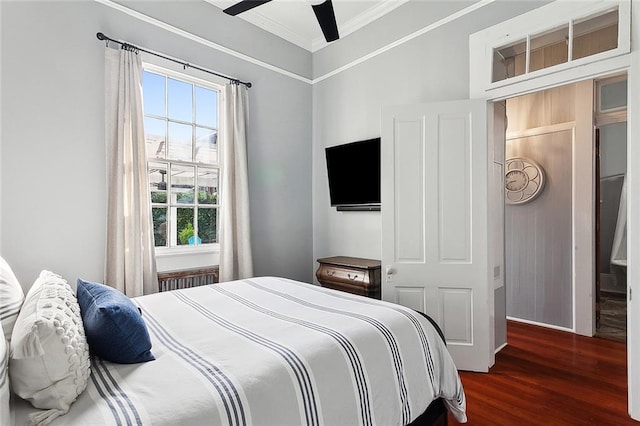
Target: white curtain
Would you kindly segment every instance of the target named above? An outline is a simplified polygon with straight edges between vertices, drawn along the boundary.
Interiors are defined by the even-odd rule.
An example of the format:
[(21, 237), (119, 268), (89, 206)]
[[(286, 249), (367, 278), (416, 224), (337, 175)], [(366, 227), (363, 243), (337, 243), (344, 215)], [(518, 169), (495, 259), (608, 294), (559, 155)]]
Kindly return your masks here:
[(225, 101), (224, 114), (223, 142), (221, 146), (222, 161), (220, 223), (220, 251), (219, 278), (220, 282), (246, 278), (253, 276), (253, 267), (250, 236), (249, 200), (248, 189), (247, 142), (248, 97), (247, 88), (243, 85), (231, 83), (225, 86), (224, 97)]
[(157, 277), (148, 182), (143, 124), (142, 83), (142, 70), (141, 61), (137, 53), (126, 49), (114, 49), (107, 47), (105, 51), (105, 77), (106, 101), (105, 128), (107, 167), (107, 189), (108, 193), (105, 278), (105, 283), (116, 288), (131, 297), (157, 292)]
[(611, 255), (611, 263), (620, 266), (627, 266), (627, 189), (627, 185), (626, 174), (625, 174), (622, 187), (618, 213)]

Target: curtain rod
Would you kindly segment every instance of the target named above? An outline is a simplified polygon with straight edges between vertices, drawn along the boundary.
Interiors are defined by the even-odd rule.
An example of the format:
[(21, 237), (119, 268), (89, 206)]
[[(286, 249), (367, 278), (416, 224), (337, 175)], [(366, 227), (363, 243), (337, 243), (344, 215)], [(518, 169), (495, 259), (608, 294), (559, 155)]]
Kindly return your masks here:
[(180, 64), (185, 68), (192, 68), (207, 73), (229, 80), (232, 84), (242, 84), (249, 88), (253, 87), (251, 82), (244, 82), (238, 79), (227, 76), (207, 69), (190, 64), (186, 62), (163, 55), (159, 53), (138, 47), (127, 42), (124, 42), (113, 39), (100, 32), (99, 31), (96, 35), (99, 40), (120, 44), (123, 49), (129, 49), (137, 52), (140, 51)]

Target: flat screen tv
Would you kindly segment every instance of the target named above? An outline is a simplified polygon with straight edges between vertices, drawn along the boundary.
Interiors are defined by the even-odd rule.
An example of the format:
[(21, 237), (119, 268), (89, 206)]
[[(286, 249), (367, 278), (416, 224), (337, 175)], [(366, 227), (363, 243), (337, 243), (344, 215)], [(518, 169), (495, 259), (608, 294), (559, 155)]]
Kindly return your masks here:
[(331, 205), (340, 210), (379, 211), (381, 202), (380, 187), (380, 138), (374, 138), (325, 148), (330, 198)]

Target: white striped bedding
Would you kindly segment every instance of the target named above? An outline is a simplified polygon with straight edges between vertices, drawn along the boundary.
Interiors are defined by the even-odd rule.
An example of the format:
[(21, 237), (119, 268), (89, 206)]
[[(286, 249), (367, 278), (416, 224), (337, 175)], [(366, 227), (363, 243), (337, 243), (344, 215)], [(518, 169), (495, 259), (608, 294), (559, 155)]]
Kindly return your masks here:
[[(141, 307), (152, 341), (156, 361), (132, 365), (120, 365), (93, 359), (90, 385), (72, 406), (69, 413), (54, 421), (54, 425), (285, 425), (400, 425), (409, 423), (422, 413), (432, 400), (442, 396), (448, 409), (458, 421), (466, 421), (464, 393), (452, 359), (436, 331), (427, 319), (407, 308), (282, 278), (262, 277), (139, 297), (133, 300)], [(15, 424), (23, 424), (31, 408), (24, 403), (14, 403)]]

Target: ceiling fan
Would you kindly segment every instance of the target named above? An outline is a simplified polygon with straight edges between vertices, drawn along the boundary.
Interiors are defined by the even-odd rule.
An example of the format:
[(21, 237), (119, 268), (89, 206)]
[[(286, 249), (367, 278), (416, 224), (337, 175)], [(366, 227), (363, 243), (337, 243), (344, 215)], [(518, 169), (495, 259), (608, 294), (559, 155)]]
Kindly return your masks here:
[[(333, 7), (331, 0), (326, 0), (319, 4), (312, 4), (312, 7), (327, 42), (331, 42), (337, 40), (339, 36), (338, 30)], [(227, 14), (234, 16), (254, 8), (271, 1), (272, 0), (243, 0), (223, 10)]]

